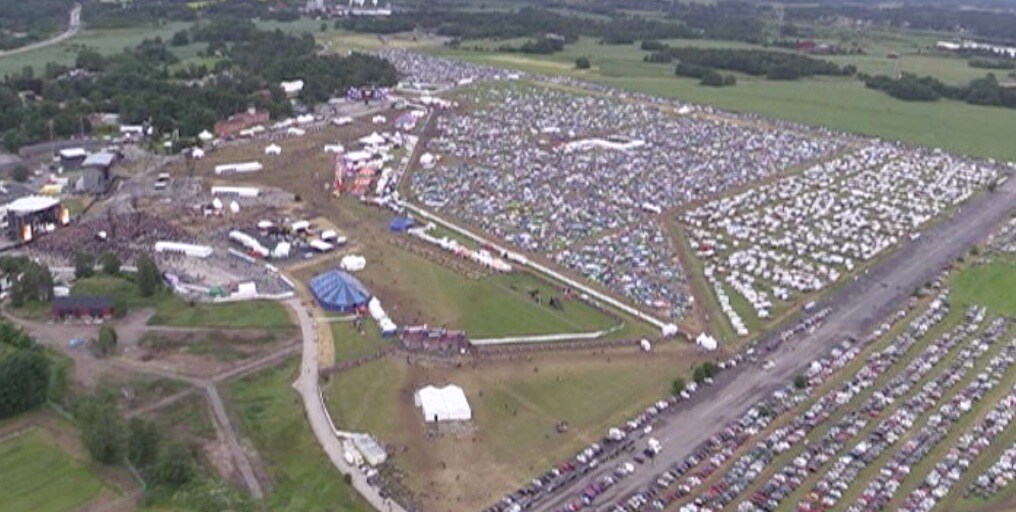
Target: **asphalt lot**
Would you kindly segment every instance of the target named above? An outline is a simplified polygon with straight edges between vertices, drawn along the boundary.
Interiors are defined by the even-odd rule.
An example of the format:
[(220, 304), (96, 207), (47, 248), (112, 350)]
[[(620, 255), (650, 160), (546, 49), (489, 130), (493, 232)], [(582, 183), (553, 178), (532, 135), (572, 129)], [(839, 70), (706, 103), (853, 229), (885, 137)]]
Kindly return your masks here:
[[(884, 319), (886, 315), (898, 309), (913, 291), (935, 277), (947, 265), (984, 238), (1016, 208), (1016, 180), (1010, 179), (994, 192), (982, 194), (965, 204), (950, 218), (938, 223), (915, 241), (909, 243), (859, 277), (838, 289), (817, 307), (830, 306), (833, 311), (821, 326), (812, 333), (789, 340), (773, 352), (761, 357), (776, 364), (771, 369), (763, 371), (759, 364), (738, 366), (721, 374), (714, 385), (697, 393), (692, 400), (680, 403), (678, 412), (665, 418), (656, 426), (653, 435), (663, 444), (662, 452), (651, 462), (637, 466), (635, 472), (598, 497), (593, 510), (606, 510), (618, 500), (650, 485), (666, 467), (690, 454), (722, 425), (739, 416), (755, 403), (787, 383), (796, 375), (804, 371), (810, 362), (822, 355), (849, 335), (860, 337)], [(582, 489), (613, 470), (616, 464), (606, 464), (559, 490), (553, 497), (538, 504), (533, 510), (551, 512), (575, 500)], [(636, 445), (639, 451), (646, 447), (644, 438)]]

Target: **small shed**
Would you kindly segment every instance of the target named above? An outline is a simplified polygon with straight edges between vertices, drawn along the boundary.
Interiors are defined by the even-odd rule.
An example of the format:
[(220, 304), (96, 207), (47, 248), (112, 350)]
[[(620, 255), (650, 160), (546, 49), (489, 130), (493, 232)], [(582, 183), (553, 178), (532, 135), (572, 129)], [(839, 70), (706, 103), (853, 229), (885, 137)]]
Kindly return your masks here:
[(108, 296), (90, 296), (83, 295), (79, 296), (54, 297), (51, 312), (54, 317), (61, 318), (73, 317), (76, 318), (109, 318), (113, 316), (114, 312), (114, 300)]

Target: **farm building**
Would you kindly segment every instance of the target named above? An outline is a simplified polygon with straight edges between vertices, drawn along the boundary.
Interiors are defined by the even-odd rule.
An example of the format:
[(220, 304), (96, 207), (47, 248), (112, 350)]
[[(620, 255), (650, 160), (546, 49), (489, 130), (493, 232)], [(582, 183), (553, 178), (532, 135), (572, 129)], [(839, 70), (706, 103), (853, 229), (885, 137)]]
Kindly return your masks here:
[(114, 310), (114, 302), (112, 298), (107, 296), (68, 296), (64, 297), (54, 297), (51, 310), (52, 316), (59, 318), (73, 317), (82, 318), (88, 317), (97, 318), (107, 318), (113, 316)]
[(328, 311), (349, 311), (366, 306), (372, 295), (361, 282), (350, 274), (342, 270), (335, 269), (318, 274), (310, 280), (309, 285), (312, 293), (321, 306)]
[(417, 391), (414, 398), (417, 406), (421, 408), (425, 422), (471, 421), (471, 409), (462, 389), (455, 385), (449, 385), (442, 388), (431, 386), (424, 387)]

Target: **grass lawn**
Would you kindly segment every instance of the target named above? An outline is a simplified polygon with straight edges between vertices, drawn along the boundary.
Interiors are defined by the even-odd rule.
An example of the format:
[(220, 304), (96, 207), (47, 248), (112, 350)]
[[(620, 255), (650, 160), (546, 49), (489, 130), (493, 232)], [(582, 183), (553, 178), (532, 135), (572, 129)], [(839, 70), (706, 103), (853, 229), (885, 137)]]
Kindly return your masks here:
[[(524, 273), (491, 276), (480, 279), (473, 279), (400, 248), (386, 246), (364, 253), (370, 263), (358, 276), (382, 300), (393, 319), (402, 324), (420, 324), (443, 325), (464, 330), (472, 338), (533, 334), (571, 333), (609, 329), (617, 324), (616, 320), (577, 300), (565, 301), (561, 310), (548, 307), (549, 296), (561, 294), (546, 282)], [(544, 299), (541, 305), (528, 296), (528, 290), (538, 289)]]
[(352, 323), (344, 322), (331, 323), (330, 327), (335, 347), (335, 361), (342, 361), (355, 359), (373, 354), (392, 343), (389, 339), (383, 338), (373, 324), (367, 321), (363, 333), (357, 332), (354, 328)]
[[(961, 102), (944, 100), (930, 103), (906, 102), (869, 89), (854, 78), (818, 78), (787, 82), (778, 82), (738, 75), (738, 86), (718, 88), (700, 86), (697, 80), (674, 77), (672, 65), (648, 64), (641, 60), (645, 53), (634, 46), (601, 46), (589, 39), (584, 39), (557, 54), (545, 56), (455, 50), (444, 47), (429, 47), (427, 51), (483, 64), (547, 74), (566, 75), (630, 90), (717, 106), (729, 110), (751, 112), (802, 123), (900, 140), (980, 156), (1016, 160), (1016, 146), (997, 134), (1016, 130), (1016, 110), (973, 106)], [(965, 71), (956, 67), (966, 65), (955, 59), (922, 55), (904, 55), (893, 63), (902, 69), (922, 73), (929, 73), (942, 68), (948, 81), (962, 81), (973, 76), (983, 76), (982, 70)], [(871, 56), (836, 57), (843, 64), (851, 63), (877, 72), (887, 64)], [(574, 70), (574, 60), (581, 56), (590, 56), (593, 66), (590, 70)], [(734, 43), (700, 41), (697, 46), (744, 46)]]
[(124, 300), (130, 309), (145, 308), (155, 308), (155, 313), (148, 323), (152, 325), (187, 327), (232, 328), (260, 328), (271, 329), (292, 327), (293, 324), (282, 305), (272, 301), (251, 301), (213, 304), (207, 303), (189, 304), (167, 291), (161, 292), (152, 297), (141, 297), (133, 283), (125, 278), (97, 275), (76, 281), (72, 289), (73, 295), (105, 295)]
[(0, 443), (0, 510), (7, 512), (59, 512), (71, 510), (83, 505), (97, 496), (104, 487), (100, 479), (60, 449), (41, 431), (34, 429)]
[[(79, 50), (84, 47), (92, 48), (103, 54), (111, 54), (119, 52), (125, 48), (134, 47), (146, 38), (162, 37), (167, 42), (174, 33), (191, 25), (186, 22), (171, 22), (160, 26), (141, 26), (132, 28), (83, 30), (75, 37), (57, 44), (35, 50), (0, 58), (0, 75), (20, 72), (26, 66), (32, 66), (37, 77), (43, 72), (46, 63), (53, 62), (69, 66), (73, 64)], [(83, 17), (87, 25), (87, 11)]]
[[(324, 392), (328, 407), (339, 428), (371, 432), (396, 449), (395, 463), (407, 474), (409, 488), (423, 494), (426, 509), (480, 510), (501, 495), (604, 434), (607, 429), (665, 394), (673, 378), (686, 373), (695, 356), (689, 347), (673, 343), (657, 346), (657, 354), (649, 355), (630, 348), (591, 352), (541, 355), (526, 363), (504, 362), (475, 367), (448, 368), (409, 366), (396, 358), (384, 359), (333, 375)], [(463, 435), (427, 437), (419, 410), (413, 406), (413, 391), (428, 384), (440, 385), (451, 382), (463, 387), (473, 411), (475, 431)], [(555, 424), (564, 420), (570, 427), (565, 434), (556, 433)]]
[(367, 511), (371, 508), (359, 499), (352, 487), (344, 483), (342, 476), (326, 458), (307, 424), (299, 398), (290, 386), (297, 368), (296, 362), (281, 367), (264, 371), (252, 377), (234, 382), (229, 387), (233, 409), (246, 436), (253, 442), (266, 466), (272, 480), (271, 492), (265, 501), (270, 510), (311, 512), (350, 511)]
[(1016, 315), (1016, 293), (1012, 293), (1016, 286), (1016, 261), (1011, 257), (1000, 257), (986, 264), (972, 266), (962, 270), (953, 278), (951, 286), (952, 293), (951, 299), (960, 304), (980, 304), (986, 307), (993, 313), (1000, 315), (1011, 316)]

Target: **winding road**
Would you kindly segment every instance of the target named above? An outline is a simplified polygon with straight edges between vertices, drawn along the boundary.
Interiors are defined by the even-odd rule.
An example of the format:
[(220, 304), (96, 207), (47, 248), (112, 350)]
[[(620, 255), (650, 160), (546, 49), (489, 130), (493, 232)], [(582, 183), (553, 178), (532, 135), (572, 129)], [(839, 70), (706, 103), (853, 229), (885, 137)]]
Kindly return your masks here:
[(80, 4), (76, 4), (69, 13), (68, 18), (68, 28), (63, 32), (51, 38), (33, 43), (17, 48), (0, 52), (0, 58), (19, 54), (39, 49), (59, 43), (74, 37), (80, 31), (82, 24), (82, 8)]

